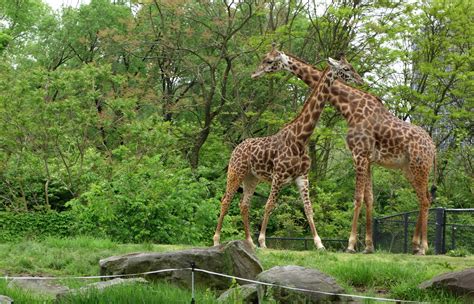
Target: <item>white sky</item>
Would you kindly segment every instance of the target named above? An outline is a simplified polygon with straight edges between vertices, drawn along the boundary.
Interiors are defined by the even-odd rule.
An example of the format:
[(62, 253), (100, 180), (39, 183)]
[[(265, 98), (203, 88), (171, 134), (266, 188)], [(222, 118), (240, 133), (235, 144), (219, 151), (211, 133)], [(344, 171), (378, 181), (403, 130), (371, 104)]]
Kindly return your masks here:
[(46, 3), (55, 10), (57, 10), (59, 9), (63, 6), (68, 6), (77, 7), (81, 5), (79, 4), (87, 4), (91, 1), (89, 0), (41, 0), (45, 3)]

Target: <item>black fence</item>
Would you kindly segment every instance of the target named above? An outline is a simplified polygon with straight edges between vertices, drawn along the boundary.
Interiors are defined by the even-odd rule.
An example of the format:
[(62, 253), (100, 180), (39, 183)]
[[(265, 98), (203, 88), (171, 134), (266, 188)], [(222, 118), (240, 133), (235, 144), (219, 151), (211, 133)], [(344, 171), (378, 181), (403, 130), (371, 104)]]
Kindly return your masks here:
[[(298, 237), (266, 237), (266, 244), (268, 248), (276, 249), (297, 250), (313, 250), (316, 248), (314, 242), (312, 238)], [(333, 251), (341, 251), (345, 249), (347, 245), (348, 239), (322, 239), (322, 243), (323, 243), (326, 249)], [(256, 240), (255, 244), (258, 244), (258, 235), (256, 235)]]
[[(474, 208), (468, 209), (455, 209), (433, 208), (429, 210), (428, 223), (428, 239), (430, 246), (436, 254), (443, 254), (450, 250), (462, 248), (474, 253)], [(412, 251), (411, 247), (412, 239), (418, 215), (418, 211), (413, 211), (374, 219), (374, 244), (376, 249), (383, 250), (395, 253), (407, 253)]]
[[(429, 209), (428, 224), (428, 239), (430, 247), (434, 249), (434, 253), (439, 254), (443, 254), (450, 250), (462, 248), (474, 253), (474, 208), (466, 209), (455, 209), (433, 208)], [(411, 252), (412, 239), (418, 215), (418, 211), (412, 211), (374, 219), (373, 230), (374, 247), (378, 250), (382, 250), (394, 253), (407, 253)], [(312, 238), (294, 237), (266, 237), (267, 248), (297, 250), (312, 250), (315, 248)], [(347, 247), (348, 239), (321, 239), (327, 250), (342, 251)], [(364, 248), (363, 240), (365, 233), (363, 225), (359, 225), (358, 236), (359, 234), (358, 248)], [(255, 239), (259, 238), (257, 233)]]

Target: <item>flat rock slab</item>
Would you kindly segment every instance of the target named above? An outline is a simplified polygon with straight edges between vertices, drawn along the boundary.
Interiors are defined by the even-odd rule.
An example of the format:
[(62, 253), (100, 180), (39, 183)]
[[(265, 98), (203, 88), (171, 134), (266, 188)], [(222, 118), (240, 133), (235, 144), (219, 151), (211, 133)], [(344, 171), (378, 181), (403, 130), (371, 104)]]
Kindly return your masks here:
[(128, 279), (116, 278), (115, 279), (107, 281), (95, 282), (82, 287), (77, 289), (70, 289), (66, 292), (57, 294), (56, 298), (59, 300), (65, 297), (80, 294), (84, 294), (92, 290), (97, 290), (101, 291), (105, 289), (119, 285), (133, 284), (140, 283), (148, 283), (148, 281), (143, 278), (132, 278)]
[(47, 295), (54, 297), (58, 294), (67, 292), (69, 289), (68, 287), (61, 285), (57, 283), (53, 280), (47, 280), (37, 278), (39, 279), (13, 279), (8, 285), (9, 288), (17, 288), (26, 290), (32, 293)]
[(13, 299), (9, 297), (4, 295), (0, 295), (0, 304), (12, 304), (14, 303)]
[[(331, 293), (345, 293), (344, 289), (338, 285), (332, 277), (317, 270), (303, 267), (289, 265), (291, 266), (277, 266), (261, 273), (257, 276), (257, 280), (278, 285), (286, 286), (314, 291), (319, 291)], [(269, 294), (279, 303), (324, 303), (329, 302), (352, 303), (353, 299), (334, 295), (329, 295), (313, 292), (296, 291), (275, 286), (267, 287), (269, 286), (259, 285), (258, 291), (260, 299)]]
[(239, 287), (232, 288), (223, 293), (217, 300), (218, 303), (234, 303), (255, 304), (259, 304), (258, 295), (258, 284), (246, 284), (248, 285), (237, 286)]
[[(189, 268), (191, 262), (195, 262), (196, 267), (202, 269), (249, 279), (254, 279), (263, 269), (259, 261), (256, 256), (253, 248), (243, 241), (233, 241), (226, 244), (212, 247), (162, 253), (136, 253), (110, 257), (99, 261), (101, 275), (118, 275), (140, 273), (165, 269), (185, 268)], [(190, 270), (182, 270), (143, 275), (146, 279), (166, 281), (184, 287), (191, 287), (191, 274)], [(195, 284), (207, 288), (212, 288), (218, 290), (227, 290), (231, 284), (231, 279), (221, 277), (199, 272), (195, 272)], [(241, 285), (247, 283), (237, 281)]]
[(419, 288), (424, 289), (430, 288), (443, 289), (448, 291), (456, 295), (463, 296), (467, 296), (474, 299), (474, 268), (469, 268), (464, 270), (460, 271), (445, 273), (435, 277), (432, 279), (424, 282), (419, 285)]

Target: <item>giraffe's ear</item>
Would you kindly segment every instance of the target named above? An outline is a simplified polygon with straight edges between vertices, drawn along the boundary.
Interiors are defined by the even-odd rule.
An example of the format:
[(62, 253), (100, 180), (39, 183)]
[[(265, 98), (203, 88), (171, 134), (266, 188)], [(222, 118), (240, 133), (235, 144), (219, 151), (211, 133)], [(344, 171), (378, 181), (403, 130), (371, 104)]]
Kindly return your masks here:
[(332, 66), (338, 66), (339, 62), (336, 60), (330, 57), (328, 57), (328, 63)]
[(272, 51), (275, 51), (276, 47), (276, 42), (273, 41), (272, 44)]

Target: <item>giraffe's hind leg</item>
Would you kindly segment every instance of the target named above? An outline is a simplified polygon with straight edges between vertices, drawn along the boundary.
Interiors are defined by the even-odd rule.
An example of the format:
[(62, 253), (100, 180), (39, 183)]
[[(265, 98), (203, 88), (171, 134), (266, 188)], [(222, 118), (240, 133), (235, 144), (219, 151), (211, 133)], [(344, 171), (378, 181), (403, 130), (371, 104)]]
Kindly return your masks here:
[(315, 227), (313, 215), (313, 210), (309, 195), (309, 183), (308, 178), (305, 174), (304, 176), (297, 177), (295, 181), (299, 190), (301, 198), (304, 204), (304, 210), (310, 227), (313, 237), (314, 243), (317, 249), (323, 250), (325, 249)]
[(357, 239), (357, 228), (358, 220), (362, 203), (364, 199), (364, 194), (366, 182), (369, 166), (369, 161), (367, 157), (363, 156), (353, 156), (354, 160), (356, 172), (356, 180), (354, 200), (354, 211), (351, 229), (351, 232), (346, 252), (351, 253), (355, 253), (355, 247)]
[(249, 208), (251, 199), (253, 195), (258, 184), (258, 179), (252, 175), (249, 175), (244, 178), (243, 183), (243, 194), (242, 198), (240, 202), (240, 209), (244, 228), (246, 241), (253, 247), (255, 246), (253, 242), (250, 229), (249, 218)]
[(407, 178), (415, 190), (419, 203), (419, 213), (412, 241), (414, 254), (424, 255), (428, 249), (427, 226), (428, 215), (430, 204), (430, 197), (428, 189), (428, 182), (429, 166), (424, 166), (419, 164), (410, 165), (409, 169), (405, 173)]
[(219, 245), (220, 241), (220, 233), (222, 228), (223, 220), (228, 210), (233, 197), (240, 185), (243, 179), (242, 175), (238, 174), (234, 169), (229, 166), (227, 177), (227, 182), (226, 191), (221, 201), (221, 209), (215, 233), (213, 238), (214, 246)]
[(368, 167), (365, 186), (364, 191), (364, 199), (366, 210), (366, 227), (365, 248), (363, 253), (368, 254), (374, 252), (373, 237), (372, 228), (372, 220), (373, 200), (373, 196), (372, 185), (370, 165), (369, 163)]

